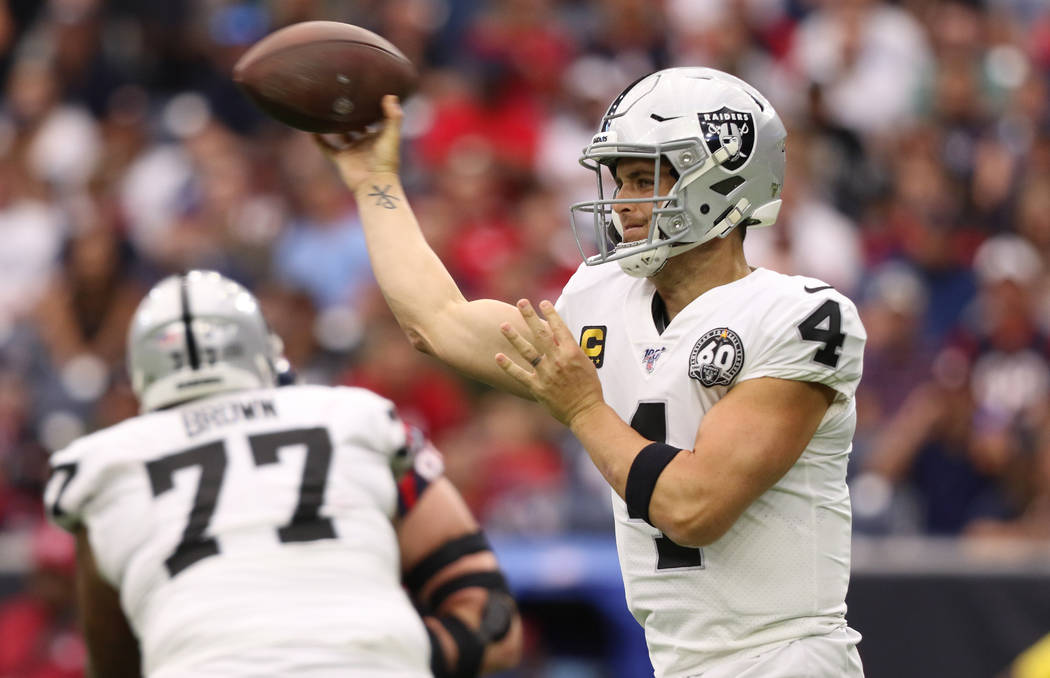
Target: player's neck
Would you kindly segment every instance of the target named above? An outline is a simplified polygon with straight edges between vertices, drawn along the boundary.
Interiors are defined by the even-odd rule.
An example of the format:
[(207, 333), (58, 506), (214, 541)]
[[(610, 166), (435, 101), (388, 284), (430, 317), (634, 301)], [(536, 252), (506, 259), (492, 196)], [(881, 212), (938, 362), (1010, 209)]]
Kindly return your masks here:
[(685, 306), (710, 289), (741, 279), (751, 272), (744, 255), (741, 241), (736, 235), (723, 239), (715, 239), (696, 248), (669, 259), (663, 269), (651, 278), (666, 307), (668, 320), (672, 320)]

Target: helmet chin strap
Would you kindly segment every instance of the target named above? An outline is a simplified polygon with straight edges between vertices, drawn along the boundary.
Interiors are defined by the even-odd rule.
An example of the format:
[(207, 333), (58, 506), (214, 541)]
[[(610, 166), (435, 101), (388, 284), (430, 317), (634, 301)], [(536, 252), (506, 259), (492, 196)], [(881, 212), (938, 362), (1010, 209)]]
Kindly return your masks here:
[(661, 271), (666, 264), (668, 259), (695, 248), (704, 243), (700, 242), (690, 242), (686, 243), (674, 243), (631, 255), (617, 261), (624, 272), (634, 277), (651, 277)]
[[(631, 276), (641, 278), (650, 277), (661, 271), (669, 257), (671, 245), (663, 245), (658, 247), (633, 254), (616, 261), (625, 273)], [(638, 241), (641, 245), (646, 241)]]

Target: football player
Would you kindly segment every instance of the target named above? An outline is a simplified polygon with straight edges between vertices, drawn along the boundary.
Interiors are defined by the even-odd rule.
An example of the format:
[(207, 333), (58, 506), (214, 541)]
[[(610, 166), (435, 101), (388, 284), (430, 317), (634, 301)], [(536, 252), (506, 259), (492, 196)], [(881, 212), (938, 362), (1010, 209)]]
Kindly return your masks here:
[(417, 347), (482, 381), (540, 402), (574, 432), (612, 488), (617, 542), (628, 605), (643, 628), (657, 677), (851, 678), (862, 675), (857, 633), (846, 624), (844, 600), (849, 577), (851, 512), (845, 474), (856, 420), (854, 394), (860, 377), (865, 333), (852, 301), (821, 281), (748, 266), (742, 247), (747, 228), (772, 225), (778, 215), (785, 163), (785, 127), (766, 97), (736, 77), (708, 68), (676, 68), (653, 73), (628, 86), (610, 105), (580, 162), (596, 173), (599, 199), (571, 207), (579, 249), (596, 246), (566, 286), (556, 305), (519, 300), (516, 307), (491, 300), (467, 301), (422, 236), (397, 178), (400, 111), (395, 98), (385, 98), (386, 125), (364, 139), (318, 139), (358, 201), (377, 279), (398, 321)]
[(244, 287), (212, 271), (192, 271), (160, 281), (138, 306), (128, 335), (128, 365), (142, 415), (82, 438), (54, 456), (45, 498), (52, 521), (76, 534), (80, 615), (93, 675), (102, 678), (374, 677), (405, 678), (474, 676), (515, 664), (520, 651), (521, 623), (494, 555), (456, 489), (442, 476), (442, 459), (419, 432), (403, 423), (389, 401), (363, 389), (297, 385), (276, 388), (282, 365), (280, 340), (269, 332), (256, 300)]

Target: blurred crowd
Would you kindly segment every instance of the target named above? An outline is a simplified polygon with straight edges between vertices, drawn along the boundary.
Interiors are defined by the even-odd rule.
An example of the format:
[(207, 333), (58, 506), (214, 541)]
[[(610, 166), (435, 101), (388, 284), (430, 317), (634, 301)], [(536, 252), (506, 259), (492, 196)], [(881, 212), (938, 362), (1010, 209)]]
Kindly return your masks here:
[[(856, 530), (872, 533), (1050, 538), (1050, 9), (1037, 0), (357, 0), (7, 0), (0, 8), (0, 533), (42, 533), (40, 496), (49, 454), (78, 436), (138, 413), (122, 362), (128, 316), (146, 289), (163, 276), (192, 267), (218, 268), (256, 291), (298, 374), (307, 382), (364, 385), (392, 399), (446, 454), (450, 475), (490, 531), (532, 535), (610, 529), (607, 490), (573, 440), (537, 407), (464, 380), (410, 349), (376, 290), (354, 204), (310, 138), (264, 118), (231, 83), (231, 67), (250, 44), (283, 25), (321, 17), (363, 25), (390, 39), (421, 69), (420, 87), (406, 105), (404, 177), (424, 232), (469, 297), (554, 299), (581, 259), (567, 220), (569, 203), (594, 195), (593, 177), (576, 163), (605, 107), (623, 87), (651, 69), (702, 64), (735, 73), (768, 94), (789, 129), (785, 207), (775, 228), (749, 232), (746, 245), (751, 264), (822, 278), (856, 299), (869, 333), (851, 474)], [(0, 632), (0, 676), (34, 658), (14, 656)], [(60, 668), (18, 676), (62, 676)]]

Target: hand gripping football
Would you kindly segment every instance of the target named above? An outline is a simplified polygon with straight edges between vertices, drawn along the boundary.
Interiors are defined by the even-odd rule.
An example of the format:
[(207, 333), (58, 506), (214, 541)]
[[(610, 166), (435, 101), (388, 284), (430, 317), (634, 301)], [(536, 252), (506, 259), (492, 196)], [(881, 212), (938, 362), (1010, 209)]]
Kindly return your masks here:
[(383, 118), (381, 99), (385, 94), (395, 94), (403, 99), (413, 91), (417, 80), (417, 73), (412, 63), (390, 42), (372, 32), (354, 25), (329, 21), (311, 21), (291, 25), (268, 35), (245, 52), (233, 68), (233, 79), (261, 109), (274, 118), (297, 129), (318, 133), (338, 133), (358, 131)]

